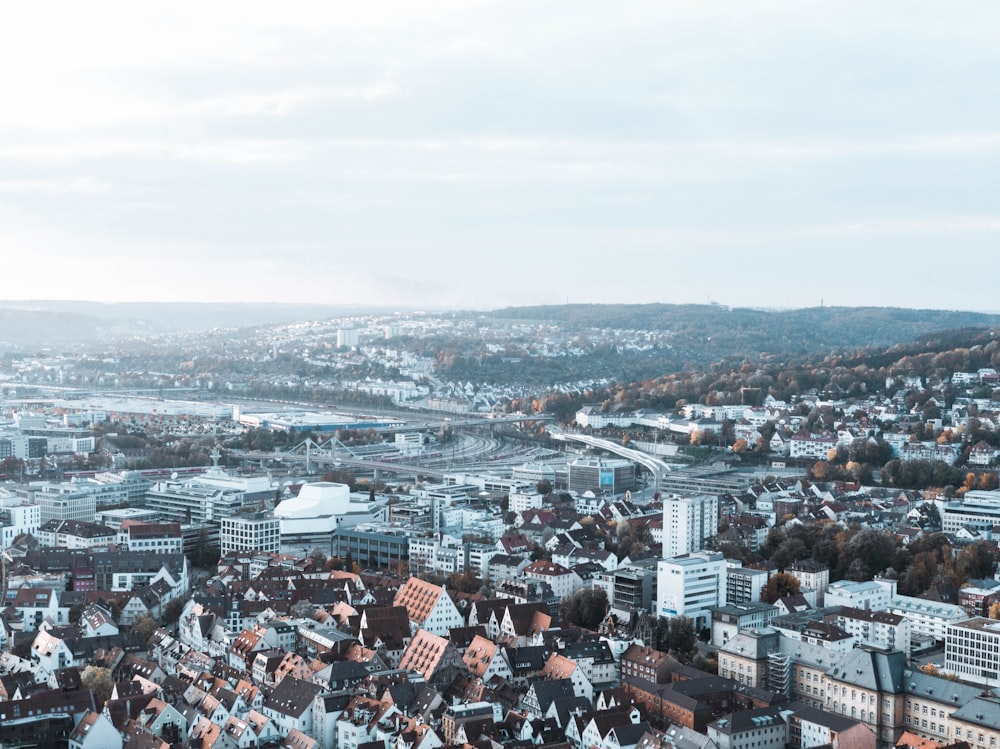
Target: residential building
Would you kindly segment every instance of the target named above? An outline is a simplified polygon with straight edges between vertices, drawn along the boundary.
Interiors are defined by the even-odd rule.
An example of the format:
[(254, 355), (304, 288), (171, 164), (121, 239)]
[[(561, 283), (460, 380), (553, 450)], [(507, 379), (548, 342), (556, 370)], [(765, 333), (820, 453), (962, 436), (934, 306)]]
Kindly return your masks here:
[(663, 558), (669, 558), (705, 549), (705, 541), (718, 535), (718, 497), (705, 495), (681, 496), (673, 495), (665, 498), (663, 502)]
[(721, 749), (784, 749), (788, 739), (788, 727), (782, 709), (775, 707), (761, 708), (730, 713), (714, 721), (707, 726), (707, 736)]
[(434, 635), (447, 636), (451, 629), (464, 626), (464, 619), (453, 601), (444, 588), (411, 576), (398, 590), (393, 601), (394, 606), (406, 607), (413, 632), (421, 628)]
[(727, 565), (726, 574), (726, 602), (732, 604), (749, 604), (759, 602), (761, 594), (766, 586), (770, 576), (768, 570), (763, 570)]
[(798, 580), (801, 592), (816, 591), (816, 606), (822, 608), (825, 604), (825, 593), (829, 583), (829, 567), (812, 559), (796, 561), (784, 571)]
[(812, 747), (832, 747), (836, 749), (876, 749), (876, 737), (874, 732), (862, 722), (811, 707), (798, 708), (789, 718), (789, 745), (795, 749), (808, 749)]

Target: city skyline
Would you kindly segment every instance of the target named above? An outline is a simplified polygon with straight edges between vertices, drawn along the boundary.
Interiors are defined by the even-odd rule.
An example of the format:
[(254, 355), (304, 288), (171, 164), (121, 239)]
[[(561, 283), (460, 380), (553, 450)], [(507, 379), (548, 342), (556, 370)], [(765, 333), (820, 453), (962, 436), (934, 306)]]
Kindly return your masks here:
[(5, 8), (0, 57), (9, 71), (0, 160), (0, 226), (6, 252), (2, 298), (119, 301), (297, 302), (437, 308), (488, 308), (526, 304), (658, 302), (782, 308), (867, 305), (990, 311), (991, 304), (968, 293), (966, 277), (1000, 275), (999, 218), (990, 189), (1000, 149), (996, 97), (1000, 9), (983, 2), (952, 8), (904, 3), (640, 4), (437, 2), (357, 7), (175, 4), (160, 8), (61, 5), (58, 18), (32, 7)]

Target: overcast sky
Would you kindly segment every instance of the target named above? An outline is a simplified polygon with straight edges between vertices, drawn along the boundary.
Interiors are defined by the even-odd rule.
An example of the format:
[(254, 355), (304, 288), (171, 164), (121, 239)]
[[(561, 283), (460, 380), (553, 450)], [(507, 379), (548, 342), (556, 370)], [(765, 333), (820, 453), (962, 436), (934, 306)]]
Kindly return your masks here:
[(312, 3), (55, 3), (7, 3), (0, 11), (0, 299), (281, 301), (481, 307), (570, 302), (698, 302), (785, 307), (869, 304), (995, 310), (1000, 252), (1000, 2), (882, 1), (590, 2), (586, 0), (345, 2)]

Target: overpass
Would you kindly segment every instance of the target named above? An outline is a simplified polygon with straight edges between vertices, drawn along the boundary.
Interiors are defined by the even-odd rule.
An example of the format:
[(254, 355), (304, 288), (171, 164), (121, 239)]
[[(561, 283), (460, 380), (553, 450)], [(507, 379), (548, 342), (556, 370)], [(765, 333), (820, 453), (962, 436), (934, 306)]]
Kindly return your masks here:
[(307, 439), (286, 451), (232, 451), (235, 455), (250, 460), (273, 460), (287, 462), (304, 462), (307, 472), (311, 471), (313, 465), (341, 467), (364, 468), (373, 470), (443, 479), (446, 471), (426, 467), (410, 463), (365, 458), (357, 456), (348, 448), (335, 439), (320, 444), (311, 439)]
[(549, 427), (548, 431), (552, 438), (561, 441), (576, 441), (612, 453), (637, 463), (650, 471), (654, 478), (654, 491), (659, 492), (662, 476), (672, 471), (669, 465), (653, 456), (606, 439), (575, 433), (566, 432), (554, 427)]

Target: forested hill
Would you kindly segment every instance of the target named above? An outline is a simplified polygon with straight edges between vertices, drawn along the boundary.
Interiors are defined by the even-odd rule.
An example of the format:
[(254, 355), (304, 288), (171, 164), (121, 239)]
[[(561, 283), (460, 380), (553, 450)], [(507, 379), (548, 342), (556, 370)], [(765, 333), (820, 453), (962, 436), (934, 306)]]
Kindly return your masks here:
[(671, 346), (701, 352), (695, 359), (704, 362), (734, 356), (770, 353), (808, 354), (872, 346), (887, 347), (911, 341), (927, 333), (949, 329), (1000, 326), (1000, 315), (958, 311), (869, 307), (819, 307), (790, 310), (773, 310), (706, 305), (639, 304), (633, 305), (599, 305), (578, 304), (505, 308), (489, 313), (489, 317), (502, 320), (556, 324), (565, 330), (603, 328), (660, 331), (669, 333)]

